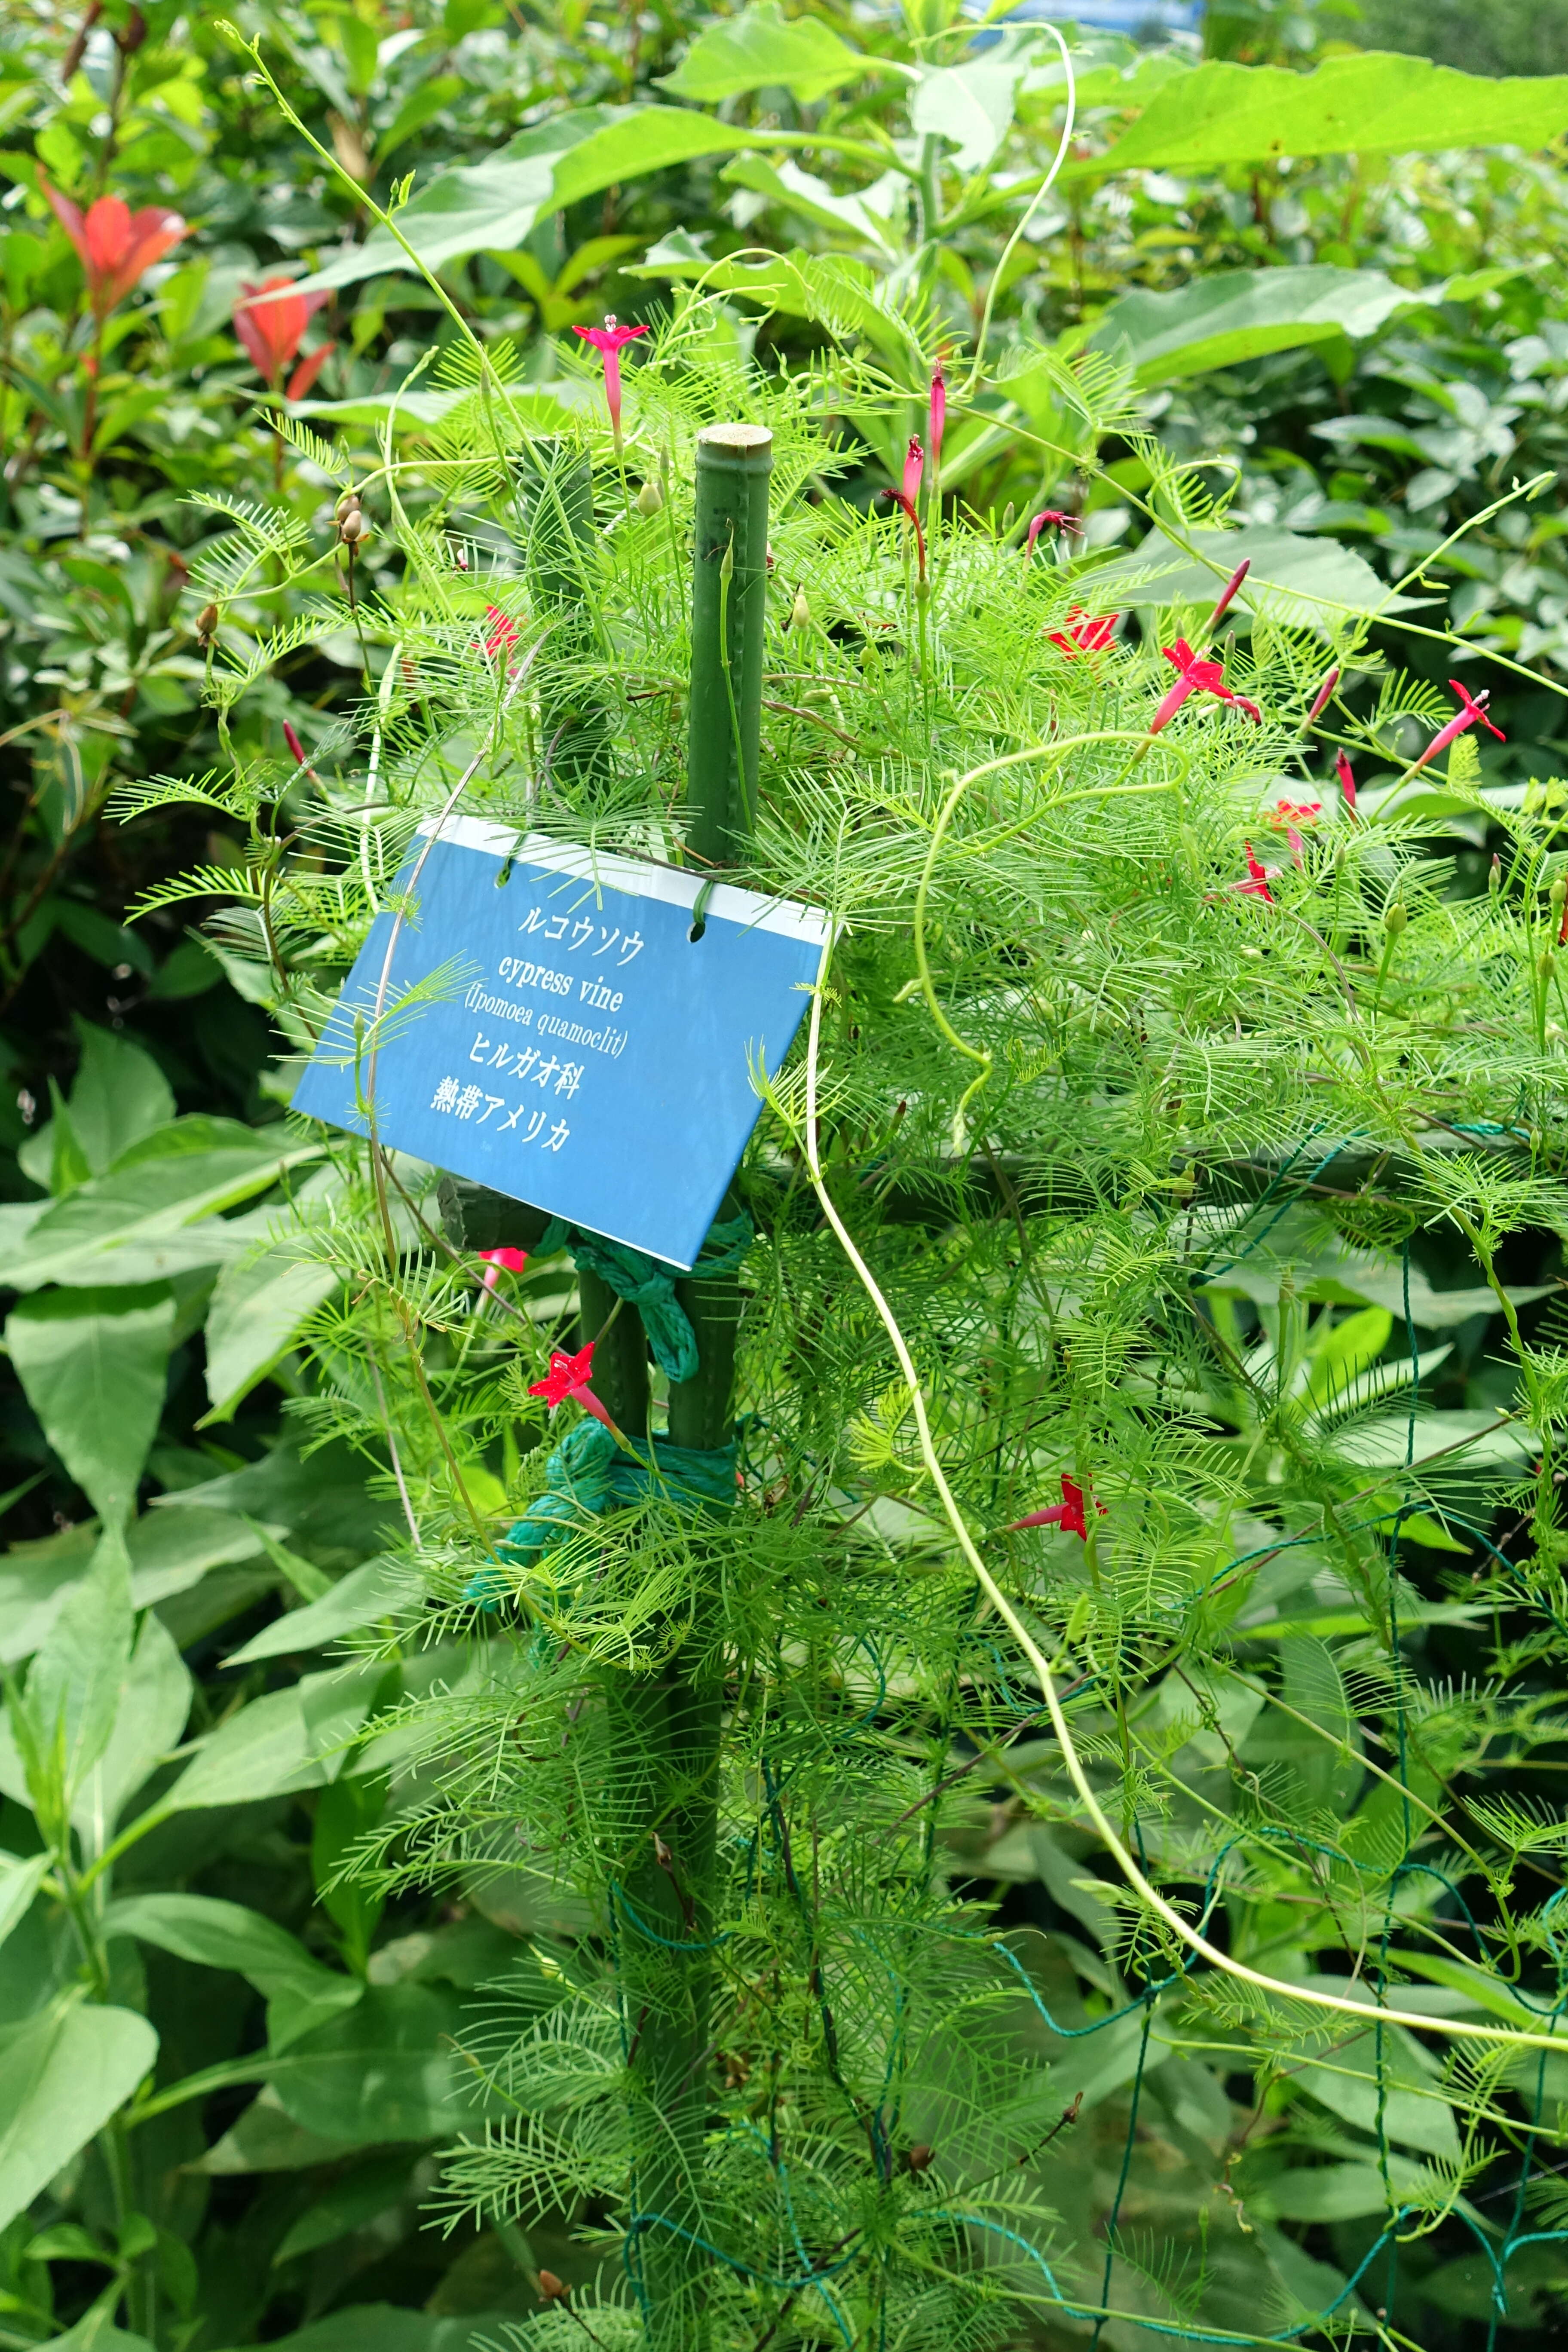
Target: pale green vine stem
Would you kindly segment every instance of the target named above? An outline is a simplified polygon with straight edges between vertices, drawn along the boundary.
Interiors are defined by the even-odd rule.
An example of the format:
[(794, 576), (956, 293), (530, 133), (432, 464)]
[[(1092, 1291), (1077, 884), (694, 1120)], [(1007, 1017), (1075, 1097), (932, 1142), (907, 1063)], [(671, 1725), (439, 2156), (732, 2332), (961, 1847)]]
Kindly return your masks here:
[[(1216, 1948), (1149, 1882), (1100, 1804), (1072, 1736), (1050, 1663), (985, 1564), (952, 1489), (932, 1438), (920, 1373), (900, 1326), (833, 1202), (821, 1167), (817, 1105), (822, 1012), (832, 950), (830, 940), (812, 1001), (805, 1073), (804, 1151), (810, 1180), (826, 1220), (889, 1336), (910, 1395), (921, 1454), (955, 1539), (988, 1602), (1009, 1631), (1037, 1679), (1070, 1781), (1091, 1822), (1130, 1888), (1189, 1950), (1231, 1979), (1297, 2006), (1351, 2018), (1364, 2031), (1376, 2015), (1365, 2004), (1271, 1977)], [(1549, 2035), (1400, 2011), (1398, 2022), (1411, 2030), (1512, 2048), (1538, 2048), (1561, 2055), (1563, 2042)]]
[(314, 137), (294, 110), (263, 61), (259, 37), (247, 40), (236, 26), (223, 18), (216, 27), (249, 58), (286, 120), (339, 181), (343, 182), (355, 201), (363, 205), (401, 247), (419, 275), (435, 292), (464, 340), (484, 363), (488, 361), (485, 349), (455, 303), (396, 225), (394, 213), (377, 203), (329, 149)]
[(970, 373), (960, 397), (970, 398), (978, 382), (991, 330), (994, 310), (1011, 258), (1039, 207), (1055, 183), (1068, 154), (1076, 117), (1076, 76), (1068, 47), (1057, 25), (1047, 22), (1042, 27), (1055, 42), (1062, 58), (1067, 80), (1066, 113), (1056, 153), (1043, 182), (1020, 217), (991, 276)]

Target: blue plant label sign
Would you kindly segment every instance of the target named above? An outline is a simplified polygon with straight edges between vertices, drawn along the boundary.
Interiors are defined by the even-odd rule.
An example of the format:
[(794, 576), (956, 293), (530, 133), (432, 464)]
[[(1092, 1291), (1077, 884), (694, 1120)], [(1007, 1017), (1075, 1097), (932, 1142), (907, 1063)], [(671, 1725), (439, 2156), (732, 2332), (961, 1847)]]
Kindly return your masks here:
[(694, 1263), (762, 1108), (753, 1071), (777, 1072), (805, 1011), (830, 931), (825, 913), (667, 866), (586, 850), (458, 816), (429, 823), (358, 959), (293, 1098), (293, 1108), (340, 1128), (377, 1140), (688, 1270)]

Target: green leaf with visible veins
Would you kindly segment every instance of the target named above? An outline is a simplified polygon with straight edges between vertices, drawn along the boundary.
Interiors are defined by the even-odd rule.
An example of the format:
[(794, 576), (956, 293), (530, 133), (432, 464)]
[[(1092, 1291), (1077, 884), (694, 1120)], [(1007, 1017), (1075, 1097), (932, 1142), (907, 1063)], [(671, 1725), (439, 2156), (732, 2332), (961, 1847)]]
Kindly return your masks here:
[(725, 99), (768, 87), (784, 88), (802, 103), (810, 103), (875, 68), (877, 65), (848, 47), (826, 23), (807, 14), (786, 21), (775, 0), (758, 0), (735, 16), (708, 26), (692, 43), (677, 70), (658, 78), (659, 85), (675, 95), (703, 104), (716, 104)]
[(1104, 155), (1068, 165), (1063, 179), (1152, 167), (1189, 170), (1277, 157), (1353, 153), (1415, 152), (1501, 144), (1540, 149), (1568, 125), (1568, 76), (1495, 79), (1468, 75), (1417, 57), (1373, 52), (1328, 58), (1310, 72), (1211, 60), (1162, 88), (1133, 128)]
[(133, 1510), (138, 1485), (163, 1412), (175, 1309), (173, 1296), (163, 1285), (142, 1288), (61, 1290), (22, 1300), (5, 1325), (5, 1342), (22, 1387), (51, 1447), (108, 1526), (121, 1528)]
[(156, 2059), (159, 2037), (146, 2019), (122, 2009), (74, 2001), (68, 2008), (55, 2008), (0, 2034), (0, 2229), (24, 2210), (132, 2093)]

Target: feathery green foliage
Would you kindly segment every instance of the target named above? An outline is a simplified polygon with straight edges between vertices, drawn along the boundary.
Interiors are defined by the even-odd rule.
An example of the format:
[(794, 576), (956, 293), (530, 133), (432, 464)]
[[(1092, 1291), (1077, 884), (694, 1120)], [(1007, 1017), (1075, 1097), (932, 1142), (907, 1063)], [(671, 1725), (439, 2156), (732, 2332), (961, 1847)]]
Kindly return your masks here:
[[(1552, 1745), (1563, 1643), (1557, 1453), (1568, 1366), (1554, 1323), (1526, 1328), (1506, 1276), (1512, 1235), (1564, 1232), (1558, 819), (1542, 794), (1488, 800), (1459, 741), (1438, 795), (1427, 772), (1359, 815), (1318, 781), (1331, 740), (1305, 719), (1324, 672), (1378, 673), (1363, 623), (1306, 629), (1246, 593), (1210, 646), (1202, 608), (1168, 610), (1137, 644), (1084, 629), (1089, 574), (959, 513), (863, 513), (831, 499), (834, 411), (896, 397), (873, 365), (841, 353), (769, 389), (690, 300), (628, 383), (627, 478), (583, 407), (541, 443), (502, 378), (483, 369), (415, 457), (385, 448), (378, 484), (406, 557), (401, 586), (358, 611), (374, 674), (355, 730), (292, 780), (239, 778), (255, 877), (219, 930), (223, 951), (301, 1050), (330, 1023), (334, 982), (385, 905), (413, 821), (453, 801), (506, 825), (680, 860), (692, 445), (703, 424), (733, 414), (770, 425), (776, 446), (759, 823), (745, 880), (829, 908), (840, 927), (804, 1043), (771, 1090), (737, 1183), (758, 1230), (742, 1274), (737, 1508), (700, 1526), (651, 1492), (522, 1565), (495, 1547), (541, 1485), (550, 1434), (531, 1390), (551, 1345), (603, 1338), (588, 1283), (553, 1259), (480, 1288), (471, 1252), (507, 1238), (504, 1202), (434, 1208), (423, 1169), (336, 1136), (337, 1206), (300, 1237), (341, 1286), (305, 1332), (316, 1372), (299, 1419), (388, 1462), (426, 1601), (397, 1639), (463, 1643), (463, 1664), (385, 1722), (394, 1803), (340, 1866), (381, 1887), (465, 1884), (552, 1918), (463, 2035), (485, 2113), (447, 2160), (440, 2207), (527, 2229), (564, 2211), (600, 2260), (595, 2286), (553, 2301), (518, 2345), (1006, 2346), (1081, 2321), (1109, 2342), (1251, 2343), (1363, 2333), (1401, 2246), (1463, 2225), (1499, 2265), (1515, 2241), (1470, 2192), (1498, 2165), (1525, 2192), (1560, 2138), (1555, 1816), (1472, 1778)], [(660, 2119), (634, 2062), (700, 1954), (712, 2003), (700, 2147), (681, 2147), (679, 2214), (640, 2193)], [(692, 1651), (724, 1695), (714, 1862), (679, 1845), (702, 1793), (636, 1761), (637, 1695)], [(552, 498), (587, 456), (594, 495), (569, 625), (538, 586)], [(1456, 1328), (1497, 1312), (1504, 1338), (1486, 1411), (1436, 1403)], [(1488, 891), (1462, 896), (1442, 835), (1452, 809), (1483, 812), (1508, 844)], [(1178, 548), (1225, 515), (1150, 442), (1151, 508)], [(1334, 2210), (1368, 2217), (1354, 2274), (1305, 2261), (1282, 2224)], [(1184, 635), (1217, 669), (1155, 735), (1168, 642)], [(1126, 386), (1102, 366), (1063, 382), (1091, 436), (1125, 418)], [(1015, 1844), (1048, 1890), (1054, 1930), (994, 1899)], [(552, 762), (542, 714), (566, 703), (596, 718), (584, 758)], [(656, 1924), (627, 1891), (651, 1844), (675, 1901)], [(1433, 1288), (1434, 1237), (1469, 1256), (1468, 1291)], [(1434, 1674), (1431, 1645), (1454, 1630), (1476, 1678)], [(1160, 2164), (1181, 2166), (1183, 2206), (1161, 2206)], [(467, 1595), (478, 1570), (504, 1601), (488, 1619)], [(1426, 708), (1389, 679), (1388, 711)]]

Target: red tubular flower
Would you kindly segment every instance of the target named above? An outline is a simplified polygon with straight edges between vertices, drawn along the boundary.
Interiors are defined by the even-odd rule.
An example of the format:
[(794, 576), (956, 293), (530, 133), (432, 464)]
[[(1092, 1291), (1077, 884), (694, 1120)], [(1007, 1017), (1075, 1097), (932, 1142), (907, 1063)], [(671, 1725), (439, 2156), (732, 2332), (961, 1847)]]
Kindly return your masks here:
[(502, 1269), (516, 1276), (523, 1271), (528, 1262), (528, 1254), (516, 1248), (505, 1247), (479, 1252), (480, 1261), (487, 1266), (482, 1285), (487, 1293), (494, 1291)]
[(1120, 612), (1096, 616), (1088, 614), (1079, 605), (1069, 607), (1064, 631), (1047, 633), (1047, 641), (1057, 646), (1070, 658), (1079, 654), (1103, 651), (1113, 642), (1115, 626), (1121, 616)]
[(906, 514), (914, 530), (917, 545), (920, 583), (923, 585), (926, 580), (926, 550), (917, 508), (912, 499), (902, 490), (889, 488), (885, 492)]
[(907, 509), (919, 499), (924, 462), (924, 454), (919, 436), (911, 436), (908, 444), (901, 483), (901, 499)]
[(1201, 658), (1184, 639), (1178, 639), (1173, 648), (1163, 649), (1163, 656), (1177, 670), (1176, 681), (1162, 700), (1149, 727), (1151, 735), (1159, 733), (1194, 691), (1212, 695), (1221, 701), (1242, 710), (1255, 724), (1262, 721), (1259, 708), (1247, 698), (1237, 695), (1224, 684), (1223, 666), (1218, 660)]
[(1321, 716), (1333, 694), (1342, 674), (1338, 667), (1331, 669), (1318, 691), (1309, 711), (1306, 722), (1308, 728), (1313, 726)]
[[(1087, 1540), (1086, 1493), (1069, 1475), (1063, 1473), (1060, 1479), (1062, 1501), (1058, 1505), (1030, 1515), (1011, 1525), (1005, 1531), (1016, 1532), (1049, 1525)], [(1095, 1507), (1099, 1516), (1106, 1516), (1106, 1507), (1096, 1498)]]
[[(242, 299), (234, 311), (235, 333), (254, 364), (275, 392), (283, 388), (285, 373), (295, 359), (311, 317), (326, 299), (325, 293), (306, 294), (293, 290), (290, 279), (280, 274), (268, 277), (258, 286), (241, 280)], [(304, 357), (289, 379), (285, 396), (291, 401), (304, 398), (334, 346), (330, 340)]]
[(942, 447), (945, 426), (946, 406), (946, 383), (940, 357), (933, 370), (930, 389), (928, 436), (933, 478), (939, 475)]
[(1282, 798), (1273, 810), (1267, 813), (1267, 820), (1275, 830), (1283, 830), (1287, 835), (1292, 855), (1300, 866), (1303, 861), (1304, 844), (1299, 826), (1309, 824), (1321, 814), (1321, 803), (1295, 803)]
[(545, 1399), (552, 1413), (565, 1401), (575, 1401), (608, 1428), (616, 1427), (608, 1413), (589, 1388), (595, 1343), (590, 1341), (583, 1349), (571, 1356), (558, 1350), (552, 1351), (546, 1379), (531, 1385), (528, 1393)]
[(1449, 678), (1448, 685), (1461, 703), (1461, 712), (1443, 728), (1412, 765), (1412, 773), (1427, 764), (1460, 735), (1479, 721), (1501, 742), (1507, 740), (1488, 716), (1486, 707), (1489, 699), (1489, 691), (1484, 690), (1474, 698), (1458, 681)]
[(574, 331), (602, 354), (606, 401), (617, 457), (621, 449), (621, 380), (619, 352), (626, 344), (650, 332), (647, 325), (620, 326), (612, 313), (606, 315), (603, 328), (595, 329), (574, 325)]
[(485, 640), (485, 651), (492, 659), (515, 646), (519, 637), (518, 627), (500, 608), (493, 604), (486, 604), (485, 620), (489, 625)]
[(309, 761), (300, 739), (291, 722), (284, 720), (282, 730), (286, 743), (299, 768), (303, 769), (309, 767)]
[(1353, 819), (1356, 812), (1356, 789), (1352, 763), (1342, 748), (1336, 755), (1335, 772), (1346, 810)]
[(1257, 895), (1270, 904), (1274, 903), (1268, 886), (1268, 870), (1257, 860), (1251, 843), (1247, 842), (1245, 847), (1249, 877), (1247, 881), (1228, 886), (1242, 895)]
[(1037, 539), (1043, 530), (1047, 527), (1081, 536), (1082, 525), (1076, 518), (1061, 510), (1046, 509), (1033, 517), (1026, 530), (1024, 551), (1026, 562), (1031, 557)]
[(1212, 633), (1231, 604), (1245, 581), (1250, 568), (1250, 559), (1245, 559), (1234, 572), (1221, 594), (1209, 618), (1208, 629)]
[(121, 197), (108, 194), (99, 197), (85, 214), (39, 173), (38, 185), (82, 261), (92, 310), (100, 321), (134, 289), (147, 269), (186, 236), (186, 224), (179, 214), (159, 205), (132, 214)]

